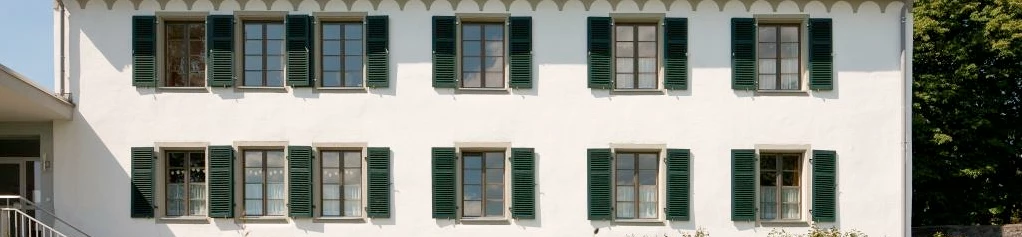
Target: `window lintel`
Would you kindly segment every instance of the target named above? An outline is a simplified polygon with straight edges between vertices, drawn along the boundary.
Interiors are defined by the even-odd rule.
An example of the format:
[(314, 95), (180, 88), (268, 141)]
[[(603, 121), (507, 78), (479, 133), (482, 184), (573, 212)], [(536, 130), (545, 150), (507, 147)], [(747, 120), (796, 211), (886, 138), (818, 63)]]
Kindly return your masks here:
[(628, 143), (611, 143), (610, 146), (614, 153), (621, 152), (660, 152), (666, 149), (666, 144), (650, 144)]
[(158, 151), (184, 151), (200, 149), (204, 150), (211, 144), (208, 142), (155, 142), (154, 145)]
[(282, 149), (288, 146), (288, 141), (234, 141), (233, 146), (237, 149)]
[(289, 11), (235, 11), (234, 13), (235, 19), (246, 20), (260, 20), (283, 21), (286, 17)]
[(610, 13), (609, 15), (612, 19), (614, 23), (659, 23), (666, 17), (666, 13)]
[(778, 24), (799, 24), (807, 22), (809, 15), (807, 14), (754, 14), (753, 18), (754, 17), (757, 23)]
[(759, 152), (793, 152), (802, 153), (806, 151), (811, 150), (811, 144), (757, 144), (753, 147)]
[(511, 15), (508, 13), (456, 13), (455, 16), (457, 17), (459, 24), (460, 22), (487, 23), (504, 23)]
[(359, 22), (363, 21), (368, 14), (367, 12), (315, 12), (311, 14), (316, 18), (316, 22)]
[(207, 11), (156, 11), (155, 15), (158, 21), (158, 24), (164, 21), (205, 21), (205, 17), (211, 14)]

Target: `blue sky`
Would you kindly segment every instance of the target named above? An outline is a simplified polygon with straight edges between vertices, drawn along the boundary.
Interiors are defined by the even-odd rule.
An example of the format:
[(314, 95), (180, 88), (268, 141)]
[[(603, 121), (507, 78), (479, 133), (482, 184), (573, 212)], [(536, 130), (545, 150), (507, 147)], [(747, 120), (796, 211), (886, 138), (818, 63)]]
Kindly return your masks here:
[(52, 0), (0, 0), (0, 32), (5, 32), (0, 39), (0, 63), (18, 72), (46, 88), (53, 89), (53, 39)]

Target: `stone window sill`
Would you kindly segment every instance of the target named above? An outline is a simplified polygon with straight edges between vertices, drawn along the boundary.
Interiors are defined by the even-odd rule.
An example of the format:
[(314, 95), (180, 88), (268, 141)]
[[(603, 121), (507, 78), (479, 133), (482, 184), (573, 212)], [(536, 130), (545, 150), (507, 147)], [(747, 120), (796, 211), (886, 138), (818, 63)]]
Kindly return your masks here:
[(240, 90), (252, 91), (271, 92), (287, 92), (287, 88), (283, 86), (279, 87), (257, 86), (238, 86), (237, 88)]
[(276, 224), (285, 224), (289, 223), (288, 217), (284, 216), (243, 216), (245, 217), (240, 217), (235, 220), (241, 223), (255, 223)]
[(363, 223), (367, 222), (367, 219), (363, 217), (317, 217), (313, 219), (313, 222), (318, 223)]
[(502, 217), (495, 218), (463, 218), (458, 221), (462, 224), (475, 225), (506, 225), (510, 224), (510, 220), (506, 218)]
[(800, 90), (756, 90), (755, 93), (756, 96), (807, 96), (809, 95), (808, 91)]
[(626, 220), (614, 220), (611, 222), (615, 225), (624, 225), (645, 226), (661, 226), (665, 224), (666, 223), (662, 220), (658, 219), (630, 219)]
[(760, 221), (759, 225), (765, 227), (809, 227), (810, 225), (808, 221), (800, 220), (779, 220), (775, 221)]
[(172, 87), (162, 86), (157, 88), (159, 91), (170, 92), (207, 92), (209, 91), (207, 87)]
[(210, 224), (210, 218), (203, 216), (182, 216), (180, 217), (162, 217), (157, 219), (157, 223), (168, 224)]
[(460, 87), (455, 90), (457, 94), (506, 94), (511, 93), (507, 87), (495, 88), (470, 88)]

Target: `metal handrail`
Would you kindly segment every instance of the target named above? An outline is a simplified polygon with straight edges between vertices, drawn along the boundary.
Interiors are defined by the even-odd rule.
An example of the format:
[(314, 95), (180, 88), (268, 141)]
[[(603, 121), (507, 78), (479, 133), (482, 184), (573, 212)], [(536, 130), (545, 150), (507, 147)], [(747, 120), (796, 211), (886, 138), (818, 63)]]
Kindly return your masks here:
[[(14, 218), (4, 223), (0, 223), (0, 225), (9, 225), (13, 222), (13, 229), (3, 231), (12, 231), (16, 234), (21, 234), (18, 236), (48, 236), (52, 237), (56, 236), (67, 237), (67, 236), (24, 212), (18, 209), (12, 208), (0, 208), (0, 215), (9, 218)], [(42, 233), (38, 233), (40, 227), (46, 232)], [(12, 213), (14, 214), (7, 214)]]
[(51, 216), (57, 221), (67, 226), (76, 231), (80, 234), (86, 237), (92, 237), (83, 231), (60, 218), (52, 210), (48, 210), (44, 207), (40, 206), (36, 203), (21, 196), (15, 195), (0, 195), (0, 199), (5, 200), (5, 206), (10, 206), (11, 202), (10, 200), (15, 199), (21, 202), (17, 203), (27, 204), (32, 207), (35, 207), (31, 210), (38, 210), (43, 212)]

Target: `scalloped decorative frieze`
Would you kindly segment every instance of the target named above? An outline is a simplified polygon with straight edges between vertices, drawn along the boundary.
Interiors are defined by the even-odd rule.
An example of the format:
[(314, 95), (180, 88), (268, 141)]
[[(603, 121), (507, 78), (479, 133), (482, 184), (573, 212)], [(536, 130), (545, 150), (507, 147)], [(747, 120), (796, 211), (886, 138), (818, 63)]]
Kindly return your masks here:
[[(914, 0), (662, 0), (669, 12), (674, 4), (687, 3), (691, 9), (695, 9), (702, 2), (706, 1), (714, 3), (720, 11), (724, 10), (728, 2), (736, 1), (748, 12), (756, 2), (765, 1), (775, 13), (783, 2), (788, 1), (794, 2), (800, 11), (805, 11), (805, 6), (813, 2), (821, 2), (829, 13), (838, 1), (846, 2), (851, 6), (853, 13), (857, 13), (861, 6), (867, 2), (873, 2), (879, 6), (881, 13), (886, 12), (888, 6), (896, 2), (909, 3)], [(326, 5), (331, 1), (341, 1), (350, 11), (357, 0), (286, 0), (292, 5), (294, 10), (298, 10), (301, 3), (305, 1), (313, 1), (317, 3), (321, 10), (325, 10)], [(242, 10), (261, 10), (248, 4), (251, 0), (236, 0)], [(573, 0), (581, 2), (587, 12), (599, 0)], [(554, 2), (559, 11), (563, 11), (564, 7), (569, 0), (548, 0)], [(539, 3), (545, 0), (520, 0), (528, 2), (533, 11), (537, 10)], [(218, 10), (225, 0), (201, 0), (211, 2), (214, 10)], [(428, 11), (438, 0), (420, 0)], [(276, 0), (254, 0), (262, 2), (266, 10), (270, 9)], [(481, 12), (488, 0), (472, 0)], [(498, 0), (505, 6), (505, 10), (510, 10), (512, 3), (519, 0)], [(458, 10), (461, 0), (447, 0), (454, 10)], [(410, 0), (394, 0), (402, 11)], [(634, 0), (641, 11), (650, 0)], [(623, 0), (607, 0), (610, 4), (615, 11)], [(112, 9), (117, 0), (103, 0), (107, 9)], [(369, 0), (374, 10), (378, 9), (383, 0)], [(155, 0), (159, 5), (161, 10), (165, 10), (169, 0)], [(179, 0), (184, 2), (190, 11), (197, 0)], [(83, 10), (87, 7), (89, 0), (75, 0)], [(129, 0), (135, 9), (138, 10), (143, 0)]]

